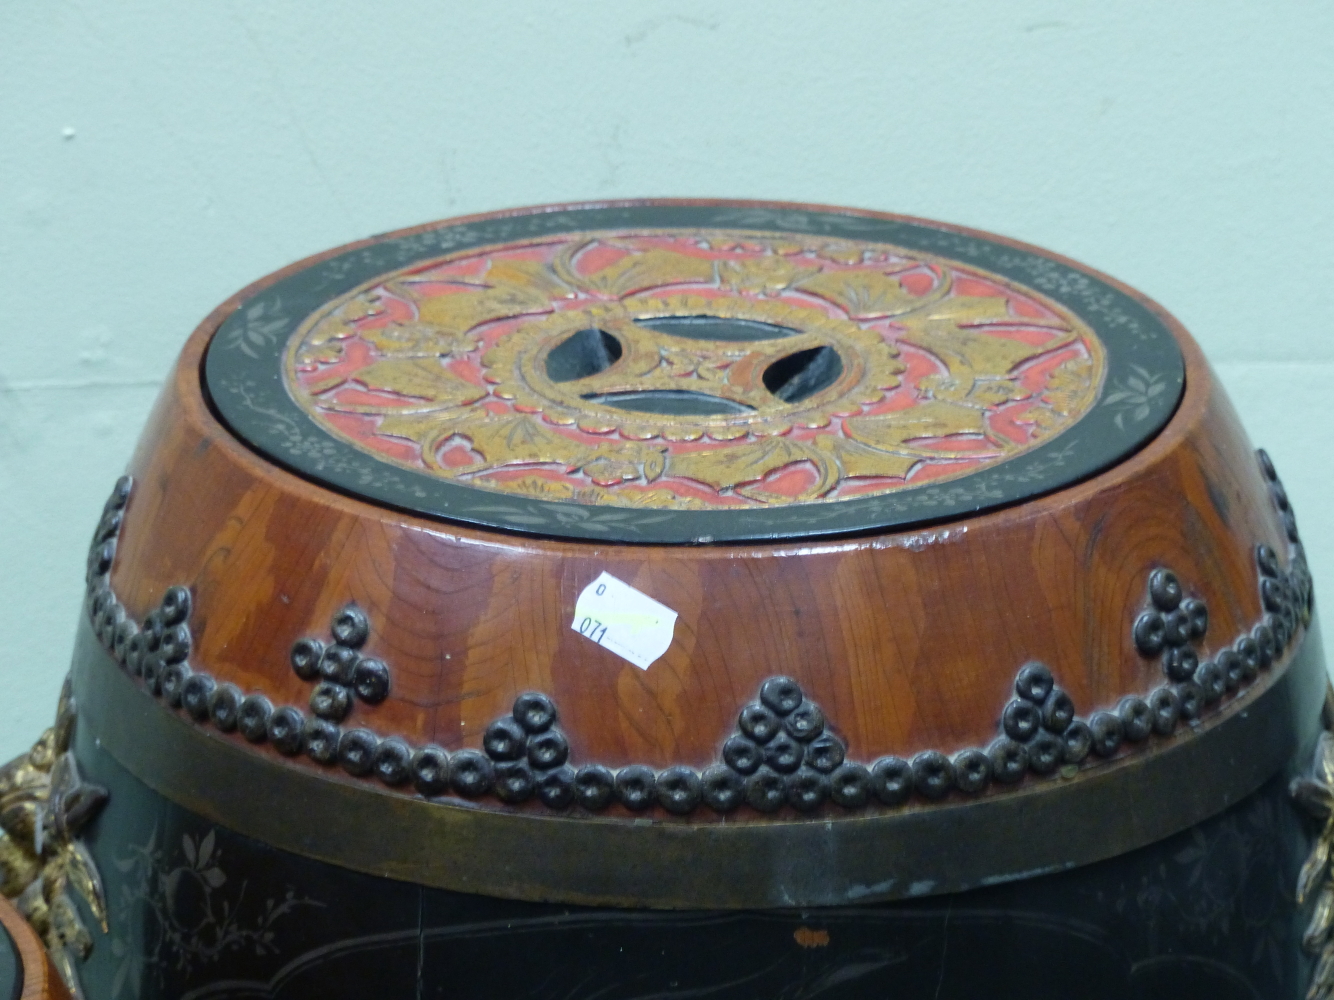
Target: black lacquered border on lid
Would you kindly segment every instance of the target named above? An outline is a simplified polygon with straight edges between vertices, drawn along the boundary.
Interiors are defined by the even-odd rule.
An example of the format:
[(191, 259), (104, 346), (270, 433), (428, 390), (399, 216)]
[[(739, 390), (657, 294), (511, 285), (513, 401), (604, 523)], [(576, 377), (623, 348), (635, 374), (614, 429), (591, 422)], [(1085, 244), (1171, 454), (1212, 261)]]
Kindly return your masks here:
[[(648, 543), (757, 541), (893, 530), (965, 516), (1026, 500), (1078, 482), (1123, 460), (1157, 434), (1173, 414), (1184, 389), (1184, 360), (1171, 332), (1145, 303), (1077, 267), (1003, 242), (904, 219), (739, 202), (727, 204), (642, 203), (632, 205), (544, 210), (484, 218), (383, 240), (323, 260), (259, 291), (223, 322), (209, 346), (204, 365), (204, 387), (218, 415), (235, 435), (267, 458), (311, 480), (362, 499), (424, 515), (477, 526), (549, 537)], [(1024, 454), (956, 479), (863, 498), (760, 509), (697, 511), (595, 507), (490, 492), (390, 464), (334, 437), (311, 419), (288, 395), (282, 380), (282, 356), (293, 333), (310, 314), (331, 300), (382, 274), (447, 254), (498, 243), (566, 232), (624, 227), (701, 229), (720, 228), (799, 233), (886, 243), (972, 265), (1032, 288), (1071, 310), (1092, 327), (1107, 351), (1107, 374), (1099, 402), (1073, 426)]]

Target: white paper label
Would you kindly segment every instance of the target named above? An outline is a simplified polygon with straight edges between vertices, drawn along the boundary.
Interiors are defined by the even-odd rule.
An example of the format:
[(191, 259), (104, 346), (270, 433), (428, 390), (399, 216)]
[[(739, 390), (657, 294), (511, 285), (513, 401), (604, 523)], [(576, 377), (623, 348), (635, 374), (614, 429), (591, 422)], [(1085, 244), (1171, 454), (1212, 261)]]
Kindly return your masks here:
[(598, 578), (584, 588), (577, 601), (572, 629), (645, 670), (666, 651), (672, 640), (677, 613), (604, 571)]

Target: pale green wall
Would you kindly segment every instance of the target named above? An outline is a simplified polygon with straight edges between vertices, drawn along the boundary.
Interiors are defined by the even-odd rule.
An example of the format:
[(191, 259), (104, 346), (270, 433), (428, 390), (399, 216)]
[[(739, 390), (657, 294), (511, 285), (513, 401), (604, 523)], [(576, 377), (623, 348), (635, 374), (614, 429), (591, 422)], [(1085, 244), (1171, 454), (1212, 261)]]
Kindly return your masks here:
[(1319, 592), (1334, 595), (1334, 530), (1322, 507), (1334, 477), (1325, 436), (1329, 378), (1334, 371), (1331, 191), (1334, 186), (1334, 5), (1290, 2), (897, 2), (450, 3), (445, 1), (280, 3), (9, 0), (0, 6), (0, 628), (0, 761), (19, 751), (51, 716), (80, 599), (85, 544), (109, 486), (127, 459), (157, 388), (185, 335), (216, 303), (247, 282), (304, 255), (376, 232), (435, 218), (526, 203), (649, 194), (742, 196), (850, 204), (963, 222), (1049, 247), (1109, 272), (1156, 297), (1188, 325), (1213, 359), (1255, 439), (1274, 453), (1301, 516)]

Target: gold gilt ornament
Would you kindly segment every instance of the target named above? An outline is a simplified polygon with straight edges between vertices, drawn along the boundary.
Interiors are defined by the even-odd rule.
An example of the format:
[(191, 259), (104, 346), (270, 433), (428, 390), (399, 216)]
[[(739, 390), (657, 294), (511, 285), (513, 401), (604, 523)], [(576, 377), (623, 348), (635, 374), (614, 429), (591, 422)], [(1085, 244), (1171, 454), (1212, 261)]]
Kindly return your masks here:
[(1104, 351), (1088, 325), (1037, 293), (962, 265), (880, 244), (747, 232), (628, 231), (581, 234), (465, 252), (378, 279), (329, 304), (302, 324), (288, 348), (287, 390), (309, 415), (337, 436), (386, 460), (484, 489), (588, 504), (697, 509), (835, 500), (956, 476), (1017, 454), (1071, 426), (1093, 404), (1104, 373)]
[(1311, 815), (1322, 822), (1322, 829), (1299, 873), (1296, 897), (1299, 906), (1314, 894), (1315, 902), (1311, 918), (1303, 937), (1303, 947), (1318, 959), (1308, 989), (1307, 1000), (1328, 1000), (1334, 996), (1334, 871), (1331, 867), (1331, 853), (1334, 849), (1334, 735), (1327, 731), (1321, 734), (1309, 777), (1295, 779), (1292, 784), (1292, 793), (1297, 802)]
[(77, 836), (106, 802), (107, 790), (82, 781), (70, 747), (76, 708), (68, 678), (61, 693), (56, 724), (44, 732), (31, 750), (0, 768), (0, 892), (14, 900), (18, 910), (41, 936), (53, 962), (73, 997), (82, 1000), (83, 994), (75, 962), (89, 956), (94, 944), (71, 895), (71, 890), (81, 896), (103, 931), (107, 932), (107, 915), (102, 880), (92, 857)]

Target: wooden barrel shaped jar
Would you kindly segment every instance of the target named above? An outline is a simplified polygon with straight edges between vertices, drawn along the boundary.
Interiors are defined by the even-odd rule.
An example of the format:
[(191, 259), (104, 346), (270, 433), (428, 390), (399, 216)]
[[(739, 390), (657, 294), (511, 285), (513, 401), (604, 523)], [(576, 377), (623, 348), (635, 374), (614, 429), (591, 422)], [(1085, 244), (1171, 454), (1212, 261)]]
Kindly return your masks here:
[(527, 209), (435, 223), (326, 252), (259, 281), (219, 307), (191, 337), (93, 536), (73, 664), (55, 727), (0, 775), (0, 875), (76, 993), (91, 1000), (354, 998), (936, 998), (1299, 998), (1334, 976), (1327, 829), (1334, 757), (1324, 732), (1325, 677), (1307, 567), (1292, 510), (1270, 459), (1253, 449), (1195, 342), (1161, 307), (1103, 275), (1044, 251), (955, 226), (864, 211), (735, 201), (644, 201)]

